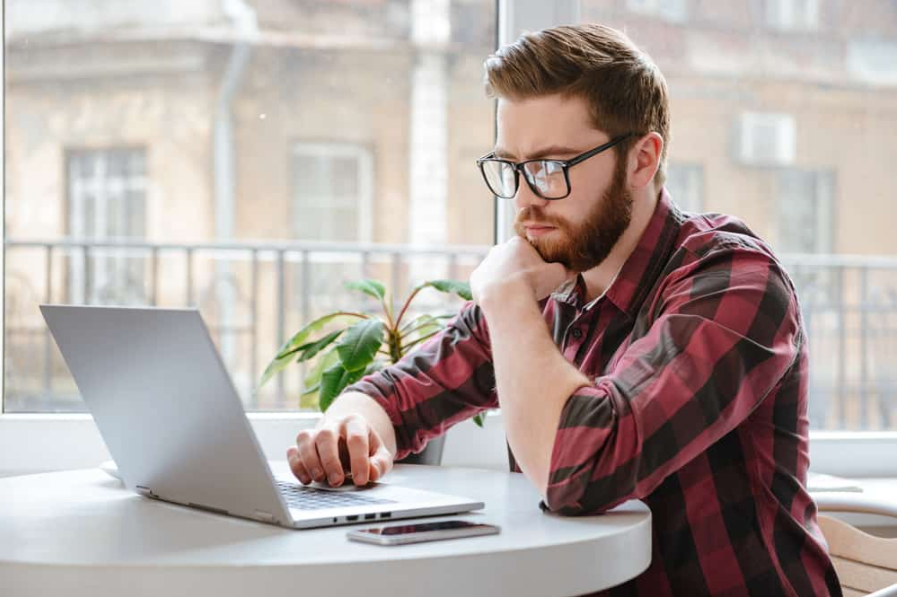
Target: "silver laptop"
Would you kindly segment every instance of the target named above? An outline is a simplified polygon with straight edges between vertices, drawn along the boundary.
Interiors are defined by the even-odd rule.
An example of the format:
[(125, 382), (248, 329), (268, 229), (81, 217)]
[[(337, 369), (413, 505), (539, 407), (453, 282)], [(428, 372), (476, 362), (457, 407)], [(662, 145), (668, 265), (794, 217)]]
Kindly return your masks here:
[(41, 305), (41, 311), (126, 485), (144, 496), (209, 511), (294, 528), (306, 528), (455, 513), (484, 508), (483, 502), (393, 485), (387, 480), (363, 489), (302, 486), (293, 478), (275, 478), (246, 417), (238, 395), (197, 309), (177, 309)]

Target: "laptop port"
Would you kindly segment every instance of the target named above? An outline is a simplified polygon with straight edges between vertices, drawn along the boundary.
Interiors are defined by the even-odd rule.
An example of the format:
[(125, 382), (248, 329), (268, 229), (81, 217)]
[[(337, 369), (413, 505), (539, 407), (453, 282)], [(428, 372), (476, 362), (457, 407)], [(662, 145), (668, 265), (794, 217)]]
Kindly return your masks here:
[(372, 513), (373, 514), (365, 514), (364, 519), (367, 520), (371, 520), (376, 518), (376, 514)]
[(381, 518), (391, 518), (391, 514), (390, 512), (386, 512), (381, 514)]
[(346, 517), (347, 521), (354, 521), (358, 520), (358, 515), (351, 515)]

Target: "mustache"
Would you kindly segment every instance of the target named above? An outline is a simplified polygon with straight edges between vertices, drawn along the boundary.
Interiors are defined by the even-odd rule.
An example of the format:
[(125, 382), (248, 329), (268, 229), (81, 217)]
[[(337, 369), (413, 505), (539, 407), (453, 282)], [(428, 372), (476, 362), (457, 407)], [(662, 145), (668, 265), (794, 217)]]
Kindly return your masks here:
[(515, 228), (520, 228), (523, 222), (527, 222), (556, 227), (561, 228), (565, 227), (565, 222), (559, 218), (551, 216), (547, 216), (542, 212), (540, 208), (532, 206), (527, 206), (518, 212), (515, 218)]

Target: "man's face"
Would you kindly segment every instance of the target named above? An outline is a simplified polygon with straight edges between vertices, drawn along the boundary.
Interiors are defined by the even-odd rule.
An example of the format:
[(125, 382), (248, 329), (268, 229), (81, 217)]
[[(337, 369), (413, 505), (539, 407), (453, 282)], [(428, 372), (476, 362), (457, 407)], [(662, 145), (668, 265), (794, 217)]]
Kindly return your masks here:
[[(559, 262), (572, 271), (583, 272), (595, 267), (604, 261), (631, 221), (632, 197), (626, 186), (625, 163), (616, 159), (614, 150), (608, 150), (569, 169), (571, 195), (561, 200), (546, 201), (534, 194), (521, 175), (515, 202), (516, 209), (515, 230), (518, 235), (528, 240), (546, 262)], [(607, 134), (594, 128), (590, 120), (586, 101), (580, 98), (566, 98), (555, 95), (518, 101), (498, 100), (498, 133), (496, 152), (498, 156), (517, 161), (540, 158), (569, 159), (611, 140)]]

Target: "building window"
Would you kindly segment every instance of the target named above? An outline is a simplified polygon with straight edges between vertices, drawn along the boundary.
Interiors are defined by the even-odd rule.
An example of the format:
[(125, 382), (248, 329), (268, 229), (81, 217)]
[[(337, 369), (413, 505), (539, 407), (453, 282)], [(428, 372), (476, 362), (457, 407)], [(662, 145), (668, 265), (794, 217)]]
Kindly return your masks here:
[(683, 210), (689, 212), (703, 212), (703, 166), (699, 164), (675, 163), (669, 163), (665, 186), (678, 206)]
[(783, 253), (806, 253), (829, 254), (834, 253), (834, 175), (827, 171), (804, 171), (793, 169), (784, 169), (777, 174), (775, 199), (778, 210), (778, 219), (777, 250)]
[(782, 31), (812, 31), (819, 28), (819, 0), (766, 0), (766, 9), (765, 14), (767, 26)]
[(742, 112), (739, 117), (736, 126), (735, 159), (737, 163), (749, 166), (788, 166), (794, 162), (796, 151), (796, 122), (793, 115), (784, 113), (756, 112)]
[(686, 0), (627, 0), (626, 6), (631, 12), (655, 16), (672, 21), (680, 22), (685, 20), (687, 16), (686, 4)]
[[(74, 241), (113, 241), (143, 239), (146, 235), (146, 161), (144, 148), (110, 148), (108, 149), (72, 150), (66, 151), (67, 193), (67, 219), (69, 235)], [(72, 302), (129, 304), (143, 302), (144, 286), (144, 262), (140, 254), (119, 249), (93, 248), (90, 260), (78, 255), (72, 255), (69, 267), (69, 295)]]
[(351, 144), (329, 143), (300, 143), (295, 146), (293, 159), (294, 195), (293, 232), (298, 240), (325, 240), (335, 242), (370, 242), (372, 238), (373, 162), (371, 152), (363, 147)]

